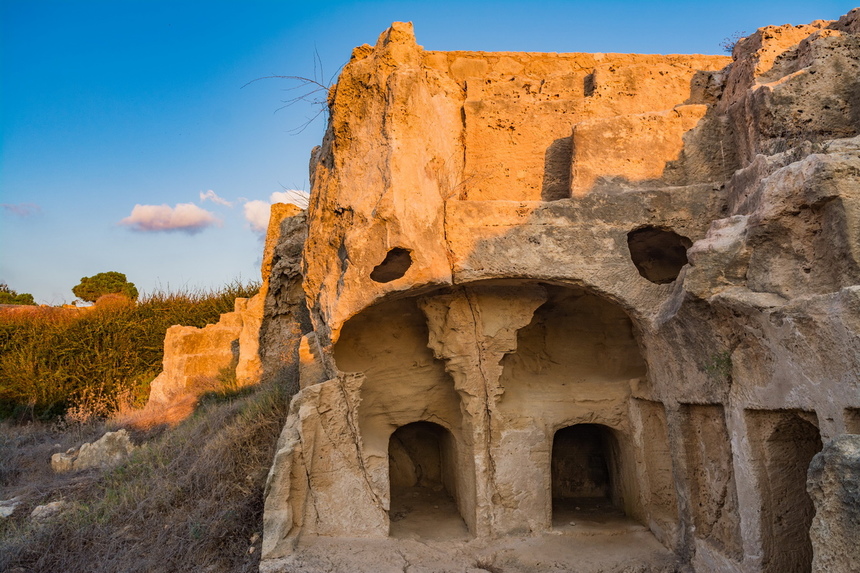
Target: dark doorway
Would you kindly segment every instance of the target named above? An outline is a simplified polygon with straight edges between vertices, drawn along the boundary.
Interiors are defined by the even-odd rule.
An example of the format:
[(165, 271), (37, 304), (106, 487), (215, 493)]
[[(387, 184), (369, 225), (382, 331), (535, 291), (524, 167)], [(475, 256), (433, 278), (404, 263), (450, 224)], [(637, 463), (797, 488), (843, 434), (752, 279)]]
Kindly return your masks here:
[(610, 428), (597, 424), (580, 424), (560, 429), (556, 432), (553, 440), (551, 466), (553, 526), (559, 527), (572, 522), (586, 520), (601, 522), (624, 516), (620, 492), (617, 442)]
[(815, 511), (813, 503), (806, 490), (807, 471), (813, 456), (823, 448), (817, 427), (797, 414), (783, 412), (776, 414), (772, 431), (764, 443), (764, 450), (765, 506), (762, 513), (763, 521), (764, 562), (762, 570), (767, 573), (807, 573), (811, 571), (813, 554), (809, 531)]
[(414, 422), (398, 428), (389, 438), (390, 524), (390, 536), (402, 538), (451, 539), (466, 537), (469, 533), (457, 507), (456, 468), (456, 451), (452, 434), (440, 425), (429, 422)]

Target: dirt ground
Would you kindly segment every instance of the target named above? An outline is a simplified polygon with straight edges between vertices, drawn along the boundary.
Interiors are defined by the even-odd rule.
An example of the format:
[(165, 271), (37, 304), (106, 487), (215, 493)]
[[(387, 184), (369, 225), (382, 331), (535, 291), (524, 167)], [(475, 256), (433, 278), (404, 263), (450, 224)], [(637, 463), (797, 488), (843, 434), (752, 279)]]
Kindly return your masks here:
[(553, 530), (547, 534), (499, 539), (472, 539), (452, 500), (443, 492), (417, 487), (404, 489), (393, 496), (391, 535), (388, 539), (354, 539), (311, 537), (301, 540), (294, 555), (276, 562), (263, 562), (262, 573), (329, 573), (350, 571), (356, 573), (531, 573), (535, 572), (616, 573), (669, 573), (681, 570), (675, 557), (643, 526), (628, 518), (605, 502), (570, 500), (555, 510)]

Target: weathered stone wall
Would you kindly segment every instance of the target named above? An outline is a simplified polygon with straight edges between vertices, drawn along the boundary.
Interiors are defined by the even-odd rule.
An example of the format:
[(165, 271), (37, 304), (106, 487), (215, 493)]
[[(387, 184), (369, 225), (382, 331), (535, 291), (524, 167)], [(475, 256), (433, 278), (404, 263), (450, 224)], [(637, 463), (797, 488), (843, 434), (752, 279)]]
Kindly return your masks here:
[[(326, 537), (385, 539), (393, 529), (391, 463), (427, 446), (390, 436), (415, 421), (434, 425), (440, 447), (438, 473), (470, 535), (477, 540), (568, 533), (556, 519), (569, 492), (605, 492), (605, 516), (621, 511), (672, 553), (674, 566), (654, 557), (649, 566), (690, 567), (698, 571), (810, 571), (819, 539), (808, 534), (814, 511), (806, 490), (806, 469), (823, 442), (860, 428), (860, 83), (860, 10), (833, 22), (764, 28), (738, 43), (732, 57), (429, 52), (416, 45), (410, 24), (394, 24), (374, 46), (357, 47), (330, 94), (331, 124), (313, 158), (311, 206), (294, 234), (306, 233), (300, 291), (294, 241), (289, 272), (269, 289), (267, 308), (289, 308), (291, 329), (267, 331), (261, 339), (274, 369), (298, 355), (299, 385), (268, 481), (262, 568), (296, 570), (309, 540)], [(553, 452), (576, 449), (589, 435), (593, 488), (557, 482), (580, 479), (583, 473), (564, 474)], [(612, 560), (584, 563), (570, 549), (558, 562), (596, 571)]]

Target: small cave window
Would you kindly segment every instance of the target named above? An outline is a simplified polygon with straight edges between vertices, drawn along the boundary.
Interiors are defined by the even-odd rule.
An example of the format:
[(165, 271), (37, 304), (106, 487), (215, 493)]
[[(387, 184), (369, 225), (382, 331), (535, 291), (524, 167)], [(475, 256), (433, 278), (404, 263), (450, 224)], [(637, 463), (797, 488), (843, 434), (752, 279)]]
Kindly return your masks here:
[(390, 250), (383, 261), (374, 268), (369, 277), (377, 283), (386, 283), (397, 279), (403, 277), (412, 264), (412, 258), (409, 250), (397, 247)]
[(692, 246), (692, 241), (688, 238), (666, 229), (650, 226), (628, 232), (628, 246), (632, 260), (641, 276), (656, 284), (667, 284), (676, 280), (683, 266), (688, 263), (687, 254), (687, 249)]

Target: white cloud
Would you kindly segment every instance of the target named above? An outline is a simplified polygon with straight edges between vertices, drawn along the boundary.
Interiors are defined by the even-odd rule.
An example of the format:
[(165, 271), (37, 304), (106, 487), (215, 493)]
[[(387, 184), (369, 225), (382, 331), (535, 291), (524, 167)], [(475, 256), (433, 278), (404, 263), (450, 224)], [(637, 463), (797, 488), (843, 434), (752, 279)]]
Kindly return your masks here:
[(287, 191), (274, 192), (270, 195), (270, 199), (268, 203), (261, 200), (251, 200), (244, 203), (244, 213), (246, 220), (250, 223), (252, 230), (261, 233), (265, 233), (268, 227), (271, 204), (280, 203), (286, 203), (293, 204), (303, 209), (307, 208), (310, 195), (306, 192), (298, 190), (285, 190)]
[(233, 203), (224, 199), (217, 195), (214, 191), (210, 189), (205, 192), (200, 191), (199, 196), (201, 202), (208, 200), (220, 205), (228, 207), (232, 207)]
[(181, 203), (172, 208), (168, 205), (135, 205), (130, 216), (120, 221), (120, 225), (129, 226), (133, 231), (146, 232), (167, 232), (178, 231), (190, 234), (196, 234), (213, 225), (218, 225), (222, 222), (211, 213), (191, 203)]
[(245, 203), (243, 208), (246, 220), (250, 223), (252, 230), (262, 233), (266, 232), (270, 215), (270, 203), (260, 200), (253, 200)]

